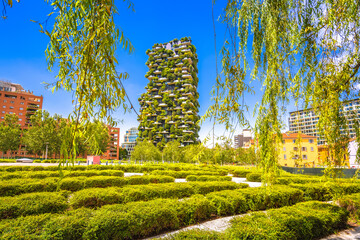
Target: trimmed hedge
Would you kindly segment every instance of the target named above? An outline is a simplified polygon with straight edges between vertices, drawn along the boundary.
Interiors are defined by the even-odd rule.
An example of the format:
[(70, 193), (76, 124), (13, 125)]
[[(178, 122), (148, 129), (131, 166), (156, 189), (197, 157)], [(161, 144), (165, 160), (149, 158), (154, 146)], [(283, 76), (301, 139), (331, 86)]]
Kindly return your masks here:
[(232, 225), (226, 235), (226, 239), (295, 239), (315, 239), (326, 236), (333, 233), (339, 229), (345, 228), (348, 216), (348, 212), (346, 210), (336, 206), (325, 203), (312, 201), (314, 202), (306, 202), (297, 204), (294, 206), (268, 210), (266, 213), (260, 212), (252, 213), (246, 216), (240, 217), (232, 220)]
[(125, 186), (122, 188), (91, 188), (82, 190), (74, 193), (70, 200), (70, 204), (73, 208), (88, 207), (98, 207), (109, 204), (132, 202), (133, 201), (146, 201), (157, 198), (184, 198), (196, 194), (205, 194), (211, 192), (232, 189), (245, 188), (249, 186), (246, 184), (237, 184), (233, 182), (219, 183), (221, 182), (209, 182), (205, 183), (171, 183), (129, 186)]
[(152, 171), (151, 174), (158, 175), (164, 175), (171, 176), (177, 178), (185, 178), (190, 175), (197, 175), (195, 176), (202, 175), (207, 175), (223, 176), (227, 174), (227, 171), (175, 171), (167, 170), (169, 171), (158, 170), (154, 170), (156, 171)]
[(161, 183), (174, 182), (175, 180), (174, 178), (167, 176), (152, 176), (147, 176), (118, 177), (112, 176), (97, 176), (85, 178), (86, 177), (70, 178), (65, 178), (60, 181), (56, 178), (36, 179), (22, 179), (9, 181), (5, 181), (1, 182), (0, 189), (0, 196), (13, 196), (25, 193), (38, 192), (54, 192), (59, 187), (60, 190), (77, 191), (87, 188), (100, 187), (102, 188), (114, 186), (120, 187), (126, 185), (133, 185), (155, 183)]
[(356, 222), (360, 220), (360, 193), (356, 193), (356, 194), (347, 195), (342, 197), (337, 200), (337, 204), (341, 207), (347, 209), (350, 213), (350, 218)]
[(33, 215), (45, 213), (55, 213), (63, 211), (68, 208), (67, 199), (62, 194), (58, 193), (31, 193), (13, 197), (4, 197), (0, 198), (0, 219), (15, 218), (21, 216)]
[(248, 173), (246, 176), (246, 180), (250, 182), (260, 182), (262, 181), (262, 177), (261, 173)]
[(246, 169), (240, 169), (232, 171), (234, 177), (237, 177), (246, 178), (246, 175), (253, 172), (252, 170)]
[(214, 176), (202, 175), (198, 176), (194, 175), (189, 175), (186, 177), (186, 181), (203, 181), (201, 182), (210, 181), (232, 181), (232, 177), (230, 176)]
[[(213, 231), (209, 231), (197, 229), (192, 229), (194, 230), (183, 231), (179, 231), (181, 232), (172, 235), (165, 238), (161, 238), (162, 239), (169, 240), (181, 240), (185, 239), (192, 240), (225, 240), (224, 235), (224, 234), (219, 232)], [(160, 238), (156, 238), (156, 239), (160, 239)]]
[[(2, 238), (9, 238), (9, 236), (16, 236), (21, 234), (31, 239), (37, 237), (49, 239), (136, 239), (151, 236), (162, 232), (176, 229), (219, 216), (219, 207), (222, 202), (214, 201), (213, 192), (205, 196), (199, 195), (194, 195), (180, 201), (177, 199), (159, 199), (142, 202), (133, 202), (122, 204), (107, 205), (102, 207), (97, 210), (86, 210), (82, 208), (77, 211), (70, 211), (64, 214), (54, 214), (49, 218), (47, 214), (43, 217), (34, 218), (32, 216), (20, 218), (21, 222), (15, 220), (3, 222), (0, 227), (0, 232)], [(285, 187), (277, 187), (279, 193), (273, 195), (270, 199), (278, 202), (270, 204), (259, 203), (259, 206), (278, 206), (281, 204), (291, 204), (292, 202), (286, 200), (297, 198), (298, 194), (301, 190), (292, 189), (292, 193), (286, 190)], [(263, 191), (258, 191), (258, 194), (244, 194), (244, 204), (249, 208), (243, 207), (239, 211), (245, 212), (251, 208), (247, 202), (253, 198), (267, 200), (258, 195), (263, 195)], [(229, 190), (218, 192), (220, 197), (228, 196)], [(243, 193), (246, 189), (232, 190), (232, 192)], [(284, 201), (279, 201), (280, 196), (284, 198)], [(281, 195), (281, 191), (287, 192)], [(34, 225), (32, 229), (28, 227)]]

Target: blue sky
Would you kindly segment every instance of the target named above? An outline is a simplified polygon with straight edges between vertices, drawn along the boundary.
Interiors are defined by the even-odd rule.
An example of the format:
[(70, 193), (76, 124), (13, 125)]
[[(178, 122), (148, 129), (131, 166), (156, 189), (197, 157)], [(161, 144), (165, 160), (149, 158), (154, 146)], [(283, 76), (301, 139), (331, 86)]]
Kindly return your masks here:
[[(148, 81), (144, 76), (148, 69), (145, 63), (147, 59), (146, 50), (152, 47), (153, 43), (162, 43), (185, 36), (191, 36), (193, 43), (196, 47), (199, 60), (198, 66), (199, 72), (199, 83), (198, 90), (200, 95), (199, 102), (201, 107), (199, 114), (203, 115), (210, 104), (210, 92), (215, 81), (216, 73), (215, 69), (216, 65), (214, 45), (214, 32), (212, 22), (212, 0), (183, 0), (179, 1), (153, 0), (133, 0), (135, 13), (128, 9), (122, 1), (117, 1), (119, 14), (116, 18), (116, 24), (121, 27), (134, 46), (136, 51), (130, 55), (120, 50), (117, 53), (119, 65), (117, 70), (129, 72), (130, 78), (125, 81), (125, 87), (132, 101), (138, 110), (139, 106), (137, 101)], [(44, 88), (43, 82), (54, 82), (56, 73), (48, 71), (45, 55), (45, 51), (48, 41), (48, 37), (40, 33), (38, 25), (30, 20), (43, 22), (52, 9), (43, 1), (23, 1), (14, 4), (13, 8), (7, 10), (8, 19), (0, 21), (0, 28), (2, 35), (0, 39), (0, 79), (22, 84), (25, 89), (31, 90), (36, 94), (44, 96), (43, 108), (52, 114), (56, 113), (66, 116), (72, 111), (72, 97), (71, 93), (60, 91), (54, 93)], [(113, 116), (120, 121), (118, 125), (121, 129), (121, 141), (123, 141), (123, 134), (127, 128), (138, 126), (135, 113), (125, 113), (120, 108)], [(245, 115), (250, 119), (250, 124), (254, 127), (253, 107), (261, 97), (260, 86), (257, 82), (255, 86), (256, 94), (245, 98), (251, 110)], [(216, 21), (216, 25), (218, 53), (223, 42), (226, 28), (221, 22)], [(215, 20), (217, 20), (227, 1), (217, 1), (214, 10)], [(212, 125), (207, 121), (201, 127), (200, 138), (204, 139), (211, 129)], [(215, 134), (219, 136), (225, 132), (223, 127), (217, 125)], [(47, 26), (51, 29), (51, 19)], [(237, 132), (241, 131), (242, 127), (238, 127)]]

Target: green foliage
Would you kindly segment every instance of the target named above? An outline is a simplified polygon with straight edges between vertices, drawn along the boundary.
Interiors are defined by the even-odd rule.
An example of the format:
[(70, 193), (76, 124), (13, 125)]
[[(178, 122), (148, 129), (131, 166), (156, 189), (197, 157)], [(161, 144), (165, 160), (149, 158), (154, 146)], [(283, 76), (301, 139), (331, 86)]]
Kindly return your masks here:
[(131, 159), (133, 160), (150, 161), (157, 161), (161, 160), (161, 155), (160, 150), (156, 147), (150, 142), (146, 141), (142, 141), (144, 142), (138, 142), (133, 151), (131, 155)]
[(180, 148), (180, 143), (176, 141), (171, 141), (166, 144), (163, 150), (163, 160), (167, 161), (176, 162), (182, 162), (183, 156), (182, 151)]
[(246, 180), (250, 182), (262, 182), (262, 174), (260, 173), (248, 173), (246, 176)]
[(55, 213), (63, 211), (67, 209), (68, 205), (65, 197), (58, 193), (28, 193), (30, 194), (25, 194), (14, 197), (4, 197), (0, 198), (0, 219), (16, 218), (20, 216), (35, 215), (46, 213)]
[(0, 149), (3, 153), (3, 154), (7, 152), (10, 153), (10, 157), (12, 155), (12, 151), (14, 151), (18, 150), (20, 143), (21, 128), (19, 124), (18, 123), (18, 119), (17, 115), (13, 114), (6, 114), (4, 119), (5, 120), (0, 123)]
[(171, 176), (177, 178), (185, 178), (190, 175), (225, 175), (228, 173), (225, 171), (203, 171), (199, 170), (195, 171), (178, 171), (166, 170), (168, 171), (160, 170), (154, 170), (156, 171), (152, 171), (151, 174), (158, 175), (164, 175)]
[(317, 202), (306, 202), (304, 203), (299, 203), (294, 206), (268, 210), (266, 213), (261, 212), (253, 213), (243, 217), (232, 220), (232, 225), (227, 234), (227, 239), (310, 239), (317, 239), (335, 232), (335, 231), (346, 227), (346, 223), (348, 215), (347, 211), (339, 207), (325, 203)]
[(122, 188), (91, 188), (75, 192), (70, 200), (70, 204), (73, 208), (88, 207), (98, 207), (109, 204), (117, 204), (135, 201), (146, 201), (158, 198), (184, 198), (196, 194), (205, 194), (214, 191), (218, 191), (228, 189), (235, 189), (240, 187), (244, 187), (247, 185), (238, 185), (235, 183), (226, 183), (210, 182), (208, 183), (164, 183), (145, 185), (129, 186), (125, 186)]
[(186, 177), (186, 181), (198, 181), (202, 182), (213, 181), (232, 181), (232, 177), (228, 176), (214, 176), (202, 175), (198, 176), (194, 175), (189, 175)]

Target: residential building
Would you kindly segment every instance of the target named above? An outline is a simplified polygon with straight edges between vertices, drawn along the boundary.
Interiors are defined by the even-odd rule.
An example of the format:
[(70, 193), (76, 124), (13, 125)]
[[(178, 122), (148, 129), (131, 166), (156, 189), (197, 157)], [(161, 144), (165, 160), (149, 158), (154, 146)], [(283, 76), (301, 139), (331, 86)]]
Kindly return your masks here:
[[(319, 145), (318, 148), (318, 153), (319, 165), (324, 167), (328, 165), (329, 159), (329, 150), (328, 145)], [(344, 153), (343, 158), (339, 161), (331, 163), (334, 164), (349, 167), (350, 163), (349, 162), (349, 153), (348, 151), (344, 151)], [(350, 146), (351, 142), (350, 140), (348, 148), (349, 151), (353, 149), (354, 146)], [(350, 155), (352, 154), (350, 151)]]
[[(316, 136), (318, 141), (318, 145), (324, 145), (326, 144), (324, 139), (320, 138), (318, 130), (317, 125), (319, 118), (312, 109), (307, 109), (291, 112), (290, 111), (289, 124), (289, 130), (292, 132), (296, 132), (300, 131), (302, 133), (313, 136)], [(360, 99), (354, 99), (349, 101), (345, 101), (342, 108), (338, 110), (345, 115), (348, 123), (347, 127), (350, 139), (355, 137), (355, 132), (353, 120), (356, 119), (360, 119)]]
[(124, 136), (124, 141), (122, 144), (122, 148), (126, 149), (128, 153), (128, 156), (131, 156), (131, 154), (133, 151), (136, 144), (136, 140), (138, 136), (139, 131), (138, 128), (134, 127), (126, 131), (126, 133)]
[(279, 161), (278, 161), (281, 166), (296, 167), (314, 167), (318, 166), (318, 157), (317, 138), (314, 136), (298, 133), (287, 132), (282, 134), (283, 141), (280, 147), (280, 152)]
[(251, 131), (250, 129), (244, 129), (242, 133), (243, 134), (235, 135), (234, 140), (234, 147), (237, 148), (249, 148), (251, 145), (252, 136)]
[(110, 140), (109, 145), (107, 150), (101, 157), (102, 159), (113, 160), (118, 160), (119, 158), (119, 151), (120, 143), (119, 145), (120, 133), (120, 128), (113, 127), (109, 127), (109, 132)]
[(350, 168), (360, 168), (360, 159), (357, 158), (358, 144), (355, 138), (354, 138), (350, 140), (348, 148), (349, 156), (349, 164)]
[(0, 122), (3, 121), (6, 114), (16, 114), (19, 119), (19, 124), (23, 127), (28, 127), (30, 122), (30, 118), (38, 109), (42, 109), (43, 97), (34, 95), (33, 92), (25, 91), (23, 87), (19, 84), (12, 83), (4, 81), (0, 81)]
[(199, 106), (198, 99), (199, 95), (197, 91), (198, 80), (197, 73), (197, 59), (196, 48), (192, 43), (190, 38), (185, 37), (180, 40), (175, 39), (167, 43), (159, 44), (155, 44), (152, 49), (147, 51), (149, 58), (146, 63), (149, 68), (148, 72), (145, 76), (149, 80), (146, 93), (142, 94), (139, 100), (141, 108), (140, 110), (141, 114), (139, 118), (139, 138), (142, 140), (150, 140), (157, 145), (163, 146), (168, 142), (174, 140), (179, 140), (182, 146), (198, 142), (199, 121), (198, 110)]

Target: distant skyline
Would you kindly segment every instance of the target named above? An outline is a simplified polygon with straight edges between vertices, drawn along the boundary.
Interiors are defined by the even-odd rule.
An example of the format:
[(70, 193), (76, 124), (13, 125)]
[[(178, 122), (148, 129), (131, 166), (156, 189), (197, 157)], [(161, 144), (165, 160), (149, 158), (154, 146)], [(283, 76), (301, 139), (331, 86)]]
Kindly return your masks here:
[[(148, 70), (145, 64), (148, 58), (145, 52), (155, 44), (167, 42), (175, 38), (190, 37), (196, 47), (199, 61), (198, 65), (200, 116), (204, 114), (209, 106), (211, 97), (210, 93), (216, 78), (216, 65), (214, 43), (214, 31), (212, 21), (212, 0), (202, 0), (192, 1), (188, 0), (174, 1), (154, 0), (150, 1), (140, 0), (133, 0), (135, 13), (128, 9), (122, 1), (116, 1), (118, 8), (119, 14), (115, 19), (116, 24), (123, 29), (125, 34), (130, 40), (135, 48), (135, 52), (131, 56), (119, 49), (117, 55), (119, 64), (116, 70), (129, 73), (130, 78), (124, 81), (125, 87), (137, 111), (139, 112), (138, 98), (145, 90), (148, 81), (144, 76)], [(50, 83), (55, 81), (56, 72), (48, 72), (45, 51), (49, 40), (47, 36), (39, 32), (39, 26), (30, 20), (44, 22), (51, 10), (50, 6), (42, 1), (22, 1), (7, 10), (8, 19), (0, 21), (1, 32), (5, 33), (0, 40), (0, 79), (20, 84), (27, 90), (32, 90), (34, 94), (44, 96), (43, 109), (48, 111), (52, 114), (56, 113), (66, 117), (72, 112), (72, 94), (64, 91), (52, 92), (44, 87), (44, 82)], [(132, 113), (123, 114), (123, 110), (119, 109), (113, 115), (119, 122), (121, 143), (126, 130), (138, 125), (136, 114)], [(217, 53), (219, 53), (224, 41), (226, 27), (217, 20), (227, 1), (217, 1), (214, 10), (214, 14), (216, 22), (217, 46)], [(246, 96), (246, 102), (251, 108), (245, 115), (249, 120), (252, 127), (254, 127), (253, 108), (256, 102), (261, 99), (260, 83), (256, 82), (254, 86), (255, 95)], [(212, 124), (207, 121), (201, 125), (200, 139), (204, 140), (211, 130)], [(223, 126), (216, 126), (215, 135), (222, 135), (224, 131)], [(50, 32), (54, 19), (50, 18), (47, 24), (47, 28)], [(241, 133), (242, 127), (238, 127), (234, 135)], [(218, 56), (218, 64), (219, 68), (221, 60)]]

